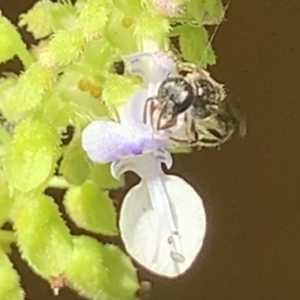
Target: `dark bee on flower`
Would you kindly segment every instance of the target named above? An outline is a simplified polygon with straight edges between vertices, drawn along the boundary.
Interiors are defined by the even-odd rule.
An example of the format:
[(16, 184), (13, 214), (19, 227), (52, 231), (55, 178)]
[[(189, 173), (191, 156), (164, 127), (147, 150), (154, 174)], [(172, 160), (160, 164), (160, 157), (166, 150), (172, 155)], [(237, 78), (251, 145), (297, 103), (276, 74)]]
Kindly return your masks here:
[(149, 99), (147, 106), (150, 102), (150, 117), (152, 126), (156, 130), (160, 130), (174, 128), (178, 126), (182, 129), (177, 132), (175, 131), (171, 138), (176, 145), (183, 145), (200, 148), (205, 147), (216, 147), (227, 141), (235, 132), (244, 130), (242, 121), (229, 101), (226, 96), (224, 85), (217, 82), (212, 78), (208, 72), (201, 68), (189, 63), (178, 63), (176, 74), (172, 74), (161, 83), (158, 89), (157, 96)]

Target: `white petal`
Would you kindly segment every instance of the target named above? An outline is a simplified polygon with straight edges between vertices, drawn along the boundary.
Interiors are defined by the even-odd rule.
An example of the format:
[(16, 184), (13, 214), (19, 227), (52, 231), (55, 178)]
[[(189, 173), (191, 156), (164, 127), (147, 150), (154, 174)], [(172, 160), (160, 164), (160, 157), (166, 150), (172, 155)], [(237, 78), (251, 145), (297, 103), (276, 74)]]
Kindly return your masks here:
[(168, 53), (160, 52), (150, 52), (146, 53), (139, 53), (123, 57), (123, 59), (129, 72), (136, 75), (141, 76), (147, 85), (151, 84), (157, 84), (163, 81), (167, 76), (175, 71), (176, 66), (174, 61), (172, 57)]
[(148, 97), (148, 93), (147, 89), (142, 89), (132, 95), (126, 103), (118, 108), (118, 112), (120, 117), (120, 121), (123, 125), (124, 124), (132, 123), (133, 120), (140, 123), (144, 123), (144, 112), (146, 101)]
[[(130, 157), (125, 158), (121, 160), (111, 163), (111, 170), (112, 176), (118, 179), (123, 174), (128, 171), (135, 172), (140, 178), (145, 179), (155, 176), (162, 173), (161, 167), (162, 163), (168, 169), (172, 168), (173, 163), (173, 159), (171, 155), (168, 151), (158, 149), (158, 150), (154, 151), (150, 151), (141, 155)], [(164, 141), (156, 141), (157, 145), (161, 144), (163, 149)]]
[(162, 176), (165, 183), (165, 189), (168, 194), (172, 207), (173, 214), (175, 217), (180, 239), (182, 253), (185, 259), (183, 262), (177, 262), (170, 256), (170, 236), (168, 232), (162, 230), (163, 226), (158, 221), (157, 210), (153, 210), (152, 203), (149, 196), (146, 184), (143, 180), (129, 191), (125, 197), (121, 210), (120, 217), (120, 226), (121, 236), (128, 252), (136, 261), (152, 272), (159, 275), (169, 277), (175, 277), (187, 271), (194, 261), (202, 246), (206, 228), (206, 216), (201, 198), (189, 184), (179, 177), (171, 175)]

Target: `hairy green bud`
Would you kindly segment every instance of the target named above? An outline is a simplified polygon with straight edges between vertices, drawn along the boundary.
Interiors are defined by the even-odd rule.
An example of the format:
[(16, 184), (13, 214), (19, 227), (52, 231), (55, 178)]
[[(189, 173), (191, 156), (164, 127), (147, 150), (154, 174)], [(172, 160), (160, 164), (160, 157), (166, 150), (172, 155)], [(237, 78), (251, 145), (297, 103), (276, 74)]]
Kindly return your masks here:
[(46, 94), (51, 91), (55, 78), (51, 72), (46, 68), (42, 66), (37, 63), (33, 63), (29, 68), (29, 69), (20, 76), (18, 82), (11, 91), (10, 97), (6, 97), (1, 104), (4, 114), (9, 120), (17, 121), (23, 118), (36, 109), (40, 105), (44, 98)]
[(107, 22), (108, 18), (108, 7), (111, 1), (107, 0), (86, 0), (85, 4), (81, 7), (79, 17), (79, 22), (81, 26), (84, 36), (87, 40), (91, 40), (100, 36), (103, 32), (103, 30)]
[(80, 30), (66, 31), (68, 30), (59, 30), (52, 36), (47, 48), (44, 52), (40, 54), (39, 58), (39, 62), (43, 65), (51, 69), (60, 66), (65, 66), (69, 64), (75, 60), (79, 58), (83, 51), (85, 44), (85, 40), (82, 35)]

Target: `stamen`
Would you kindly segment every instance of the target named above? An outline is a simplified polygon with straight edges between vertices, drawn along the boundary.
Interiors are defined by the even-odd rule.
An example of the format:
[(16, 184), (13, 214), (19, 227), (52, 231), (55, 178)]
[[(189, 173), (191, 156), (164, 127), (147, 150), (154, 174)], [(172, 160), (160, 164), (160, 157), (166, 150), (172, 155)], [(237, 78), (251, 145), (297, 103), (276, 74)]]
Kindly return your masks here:
[(183, 263), (185, 261), (185, 257), (181, 254), (180, 253), (171, 251), (170, 254), (171, 258), (176, 262), (179, 263)]
[[(170, 202), (162, 181), (160, 177), (155, 176), (154, 178), (147, 178), (148, 189), (153, 208), (158, 214), (158, 222), (162, 228), (157, 227), (159, 232), (169, 232), (170, 236), (169, 236), (168, 240), (170, 247), (170, 255), (172, 259), (176, 262), (183, 262), (185, 259), (182, 253), (182, 249), (177, 227), (175, 223), (174, 217), (171, 209)], [(155, 250), (154, 258), (158, 257), (157, 256), (158, 250), (159, 245), (157, 243)]]

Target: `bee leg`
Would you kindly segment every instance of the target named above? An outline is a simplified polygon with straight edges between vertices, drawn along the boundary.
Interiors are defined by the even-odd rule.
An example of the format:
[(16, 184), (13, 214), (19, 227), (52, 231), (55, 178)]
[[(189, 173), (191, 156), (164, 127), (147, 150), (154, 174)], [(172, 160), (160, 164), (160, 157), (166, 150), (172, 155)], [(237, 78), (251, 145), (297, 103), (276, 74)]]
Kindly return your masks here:
[(151, 97), (146, 100), (146, 101), (143, 114), (143, 122), (146, 124), (151, 126), (152, 129), (154, 125), (153, 116), (154, 112), (156, 108), (155, 101), (156, 99), (153, 97)]
[(188, 142), (192, 147), (196, 144), (197, 144), (198, 140), (198, 133), (196, 129), (195, 123), (186, 113), (185, 118), (186, 130), (186, 134)]
[(185, 139), (187, 140), (183, 139), (180, 139), (172, 137), (170, 137), (170, 141), (171, 140), (179, 144), (184, 145), (190, 145), (189, 140)]

